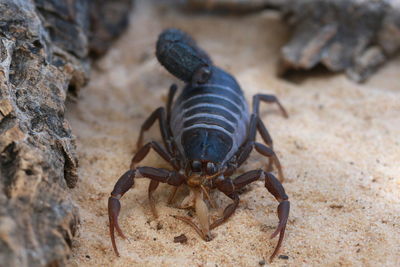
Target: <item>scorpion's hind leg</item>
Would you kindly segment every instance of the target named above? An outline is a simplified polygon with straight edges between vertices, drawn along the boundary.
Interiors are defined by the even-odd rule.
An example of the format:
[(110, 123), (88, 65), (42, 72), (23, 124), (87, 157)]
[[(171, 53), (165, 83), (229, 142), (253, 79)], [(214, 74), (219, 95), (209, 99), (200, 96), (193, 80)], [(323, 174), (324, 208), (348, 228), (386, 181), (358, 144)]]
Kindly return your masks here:
[(286, 110), (280, 102), (278, 98), (274, 95), (266, 94), (257, 94), (253, 96), (253, 113), (259, 115), (259, 105), (262, 100), (262, 102), (271, 103), (276, 103), (281, 111), (282, 113), (285, 118), (288, 118), (288, 114)]
[[(257, 115), (257, 120), (256, 127), (262, 138), (265, 143), (272, 149), (273, 149), (273, 142), (271, 137), (268, 131), (263, 122), (260, 118), (259, 113), (259, 106), (260, 102), (272, 103), (276, 103), (281, 111), (284, 117), (288, 119), (288, 114), (286, 110), (275, 95), (261, 94), (257, 94), (253, 96), (253, 114)], [(270, 159), (268, 164), (267, 171), (271, 171), (272, 169), (272, 160)], [(252, 141), (255, 141), (255, 135), (254, 138)]]
[(146, 120), (142, 125), (137, 143), (137, 149), (141, 148), (143, 144), (143, 140), (144, 132), (150, 129), (157, 119), (159, 122), (159, 126), (163, 141), (169, 152), (170, 152), (169, 147), (168, 141), (171, 137), (169, 126), (169, 122), (171, 111), (172, 102), (175, 94), (177, 90), (177, 86), (174, 84), (172, 84), (169, 91), (167, 103), (167, 112), (164, 107), (160, 107), (155, 110)]
[(165, 143), (168, 138), (169, 134), (167, 129), (166, 120), (165, 108), (163, 107), (159, 107), (150, 115), (142, 125), (137, 143), (137, 149), (141, 148), (143, 144), (143, 140), (144, 132), (150, 129), (153, 124), (154, 124), (156, 120), (158, 120), (162, 137)]
[[(257, 124), (257, 129), (260, 134), (260, 135), (263, 140), (268, 146), (269, 148), (273, 150), (273, 141), (269, 133), (262, 120), (261, 120), (258, 115)], [(266, 171), (272, 171), (272, 166), (273, 162), (271, 158), (270, 157)], [(283, 181), (282, 179), (281, 181)]]

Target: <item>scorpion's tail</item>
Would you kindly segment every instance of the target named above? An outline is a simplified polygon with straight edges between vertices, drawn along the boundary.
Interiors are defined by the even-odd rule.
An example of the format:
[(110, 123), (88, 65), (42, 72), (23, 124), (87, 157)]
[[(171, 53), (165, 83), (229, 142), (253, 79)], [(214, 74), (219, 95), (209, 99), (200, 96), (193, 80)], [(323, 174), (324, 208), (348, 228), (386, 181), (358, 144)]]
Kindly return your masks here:
[(177, 29), (171, 28), (163, 31), (159, 36), (156, 47), (156, 55), (160, 63), (172, 74), (178, 78), (186, 82), (193, 82), (194, 79), (198, 82), (205, 82), (208, 78), (211, 71), (212, 61), (205, 51), (198, 47), (195, 41), (186, 33)]

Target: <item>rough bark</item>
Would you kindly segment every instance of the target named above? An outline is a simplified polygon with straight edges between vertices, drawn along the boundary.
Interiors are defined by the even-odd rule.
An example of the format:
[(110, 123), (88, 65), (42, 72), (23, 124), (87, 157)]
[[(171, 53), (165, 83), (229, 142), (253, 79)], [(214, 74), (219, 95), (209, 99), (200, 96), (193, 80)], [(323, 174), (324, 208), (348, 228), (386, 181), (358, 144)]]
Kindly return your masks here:
[(279, 68), (279, 74), (284, 74), (291, 70), (310, 70), (319, 64), (323, 65), (332, 72), (339, 72), (343, 71), (353, 80), (359, 82), (364, 81), (382, 65), (393, 57), (400, 49), (400, 2), (396, 0), (382, 0), (378, 1), (360, 0), (339, 0), (335, 1), (327, 0), (252, 0), (245, 1), (233, 0), (214, 0), (206, 1), (188, 0), (186, 4), (192, 9), (212, 11), (242, 13), (259, 11), (270, 8), (278, 10), (282, 13), (285, 21), (290, 27), (292, 33), (289, 42), (281, 49), (281, 60)]
[[(0, 266), (53, 266), (61, 264), (70, 252), (71, 239), (75, 233), (78, 222), (78, 212), (69, 195), (69, 188), (73, 188), (78, 181), (77, 170), (78, 162), (75, 150), (74, 138), (68, 123), (64, 118), (65, 102), (68, 89), (79, 89), (88, 82), (90, 63), (89, 50), (101, 41), (102, 51), (95, 54), (104, 53), (111, 41), (120, 32), (104, 30), (101, 38), (90, 38), (90, 6), (94, 3), (83, 0), (62, 1), (54, 0), (0, 0), (0, 185)], [(116, 18), (103, 17), (96, 20), (118, 27), (122, 26)], [(130, 1), (116, 1), (125, 5), (125, 10), (129, 10)], [(127, 13), (123, 11), (121, 15), (126, 17)]]

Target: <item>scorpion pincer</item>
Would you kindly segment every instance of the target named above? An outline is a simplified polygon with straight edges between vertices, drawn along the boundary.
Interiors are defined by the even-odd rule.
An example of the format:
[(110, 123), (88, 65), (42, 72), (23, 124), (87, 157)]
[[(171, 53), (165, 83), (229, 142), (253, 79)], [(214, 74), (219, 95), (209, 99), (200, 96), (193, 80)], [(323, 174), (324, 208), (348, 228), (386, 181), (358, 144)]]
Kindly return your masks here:
[[(266, 188), (279, 203), (277, 210), (279, 223), (271, 238), (280, 235), (275, 249), (270, 258), (272, 260), (278, 253), (282, 243), (289, 214), (290, 204), (282, 184), (283, 176), (281, 165), (273, 149), (273, 142), (268, 131), (259, 117), (259, 102), (276, 103), (285, 117), (289, 117), (286, 111), (274, 95), (258, 94), (253, 97), (252, 113), (249, 113), (247, 104), (242, 91), (234, 77), (213, 64), (208, 55), (196, 45), (195, 41), (188, 34), (176, 29), (167, 29), (160, 34), (157, 42), (156, 55), (160, 63), (173, 75), (186, 82), (179, 96), (173, 100), (178, 87), (173, 84), (170, 88), (166, 108), (162, 107), (155, 110), (142, 125), (137, 144), (137, 152), (132, 159), (130, 169), (119, 178), (108, 200), (109, 227), (113, 250), (119, 255), (115, 240), (115, 229), (121, 237), (125, 238), (118, 223), (118, 216), (121, 208), (120, 199), (134, 184), (135, 178), (150, 178), (148, 193), (151, 210), (156, 218), (157, 214), (152, 195), (160, 183), (166, 183), (175, 187), (169, 200), (171, 202), (179, 186), (184, 185), (190, 189), (190, 194), (183, 200), (182, 207), (194, 207), (200, 228), (189, 217), (173, 216), (187, 223), (206, 241), (212, 240), (210, 231), (225, 222), (234, 212), (239, 205), (239, 191), (247, 185), (260, 179), (264, 179)], [(272, 173), (259, 169), (246, 172), (235, 178), (231, 176), (246, 160), (253, 149), (262, 155), (269, 158), (268, 170), (274, 165), (278, 171), (279, 181)], [(206, 200), (212, 205), (209, 192), (214, 189), (221, 191), (233, 201), (224, 210), (222, 216), (210, 223), (209, 209)], [(138, 163), (149, 153), (151, 148), (172, 166), (172, 170), (149, 167), (137, 167)], [(143, 135), (158, 119), (163, 144), (153, 141), (142, 146)], [(266, 145), (255, 141), (257, 131)]]

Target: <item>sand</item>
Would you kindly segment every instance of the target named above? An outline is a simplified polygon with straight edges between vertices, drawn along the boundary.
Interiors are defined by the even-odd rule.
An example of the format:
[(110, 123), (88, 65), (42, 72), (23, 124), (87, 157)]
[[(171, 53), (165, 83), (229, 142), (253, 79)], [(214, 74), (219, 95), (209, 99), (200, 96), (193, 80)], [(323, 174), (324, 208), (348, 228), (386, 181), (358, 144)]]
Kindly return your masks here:
[[(262, 117), (274, 139), (275, 149), (282, 163), (287, 178), (284, 185), (291, 202), (291, 211), (281, 255), (286, 255), (288, 259), (277, 258), (270, 266), (400, 266), (400, 69), (399, 58), (393, 60), (364, 85), (352, 83), (342, 74), (322, 74), (302, 76), (288, 81), (275, 76), (280, 48), (288, 38), (288, 30), (275, 13), (268, 11), (244, 17), (222, 17), (190, 14), (184, 15), (164, 7), (155, 7), (144, 1), (137, 1), (129, 29), (104, 58), (97, 63), (89, 85), (83, 89), (77, 101), (68, 103), (67, 115), (77, 139), (80, 162), (78, 186), (73, 190), (73, 196), (80, 210), (81, 224), (78, 235), (73, 242), (73, 255), (68, 262), (68, 266), (258, 266), (271, 255), (277, 240), (270, 240), (269, 236), (278, 222), (276, 211), (277, 203), (264, 187), (262, 181), (255, 182), (242, 194), (239, 208), (229, 221), (213, 230), (214, 240), (205, 243), (188, 225), (169, 216), (175, 214), (184, 215), (188, 212), (166, 204), (170, 190), (169, 186), (161, 185), (156, 192), (157, 208), (160, 215), (156, 220), (151, 214), (147, 198), (148, 180), (138, 179), (136, 186), (123, 197), (120, 225), (131, 242), (116, 238), (122, 257), (116, 257), (112, 250), (108, 230), (107, 199), (118, 177), (128, 169), (141, 124), (154, 109), (165, 104), (169, 85), (179, 82), (161, 67), (154, 56), (155, 43), (158, 33), (167, 27), (178, 27), (192, 34), (211, 56), (216, 64), (232, 73), (240, 83), (248, 100), (256, 93), (271, 93), (277, 95), (290, 114), (290, 119), (284, 119), (274, 105), (262, 105)], [(252, 157), (238, 173), (265, 166), (266, 160), (254, 152)], [(169, 167), (160, 157), (152, 153), (142, 163), (147, 166)], [(146, 140), (160, 140), (159, 129), (155, 126), (146, 136)], [(186, 244), (173, 243), (173, 238), (183, 233), (189, 238)], [(221, 206), (230, 202), (222, 194), (214, 193)], [(178, 196), (175, 207), (186, 193), (183, 189)]]

